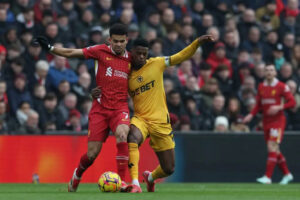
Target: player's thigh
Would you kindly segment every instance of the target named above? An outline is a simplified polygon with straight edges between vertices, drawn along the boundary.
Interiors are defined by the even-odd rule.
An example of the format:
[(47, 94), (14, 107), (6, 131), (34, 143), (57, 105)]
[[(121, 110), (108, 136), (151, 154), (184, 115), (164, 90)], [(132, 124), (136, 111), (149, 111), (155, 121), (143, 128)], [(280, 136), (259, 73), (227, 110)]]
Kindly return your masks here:
[(144, 142), (147, 137), (149, 137), (148, 126), (145, 122), (145, 121), (135, 116), (134, 115), (131, 119), (130, 133), (129, 134), (128, 138), (128, 142), (132, 142), (136, 143), (140, 145)]
[(172, 174), (174, 172), (175, 168), (175, 152), (174, 148), (172, 149), (166, 150), (164, 151), (156, 152), (156, 154), (159, 160), (161, 167), (166, 174)]
[(109, 132), (109, 128), (108, 119), (106, 115), (104, 109), (103, 111), (98, 109), (96, 110), (91, 110), (91, 111), (89, 115), (89, 122), (88, 127), (89, 125), (88, 132), (88, 141), (91, 142), (89, 141), (105, 142), (108, 136)]
[(109, 121), (109, 126), (112, 131), (116, 137), (117, 138), (117, 142), (126, 142), (129, 130), (130, 121), (129, 117), (129, 113), (128, 109), (119, 109), (121, 110), (117, 110), (110, 112)]
[(167, 125), (163, 125), (165, 126), (158, 125), (160, 126), (151, 126), (149, 131), (150, 133), (150, 145), (156, 153), (157, 152), (166, 151), (166, 150), (173, 149), (175, 148), (175, 144), (174, 137), (171, 127), (172, 126)]
[(89, 140), (88, 145), (87, 155), (90, 160), (95, 160), (95, 159), (98, 155), (100, 152), (102, 148), (102, 144), (104, 144), (100, 141), (90, 141)]

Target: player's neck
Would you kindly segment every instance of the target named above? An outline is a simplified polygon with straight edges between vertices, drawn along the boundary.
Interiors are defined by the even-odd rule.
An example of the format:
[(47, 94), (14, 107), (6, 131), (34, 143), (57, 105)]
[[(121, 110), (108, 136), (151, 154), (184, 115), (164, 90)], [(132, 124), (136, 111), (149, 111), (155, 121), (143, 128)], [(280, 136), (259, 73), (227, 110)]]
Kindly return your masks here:
[(140, 66), (136, 65), (133, 64), (132, 66), (133, 70), (137, 71), (142, 68), (143, 65)]
[(266, 80), (268, 84), (269, 85), (270, 85), (274, 82), (274, 78), (270, 79), (266, 79)]

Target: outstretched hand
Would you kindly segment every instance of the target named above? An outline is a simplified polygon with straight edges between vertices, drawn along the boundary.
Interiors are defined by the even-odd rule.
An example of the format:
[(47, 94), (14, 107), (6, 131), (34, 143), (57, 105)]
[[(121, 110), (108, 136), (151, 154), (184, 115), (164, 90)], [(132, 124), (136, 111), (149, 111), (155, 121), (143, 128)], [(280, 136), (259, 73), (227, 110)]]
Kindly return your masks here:
[(201, 45), (207, 42), (214, 42), (215, 41), (212, 35), (203, 35), (199, 37), (198, 40), (200, 44)]
[(39, 45), (45, 50), (50, 51), (52, 47), (52, 46), (49, 42), (47, 38), (43, 36), (39, 36), (35, 38), (34, 38), (33, 42), (37, 45)]

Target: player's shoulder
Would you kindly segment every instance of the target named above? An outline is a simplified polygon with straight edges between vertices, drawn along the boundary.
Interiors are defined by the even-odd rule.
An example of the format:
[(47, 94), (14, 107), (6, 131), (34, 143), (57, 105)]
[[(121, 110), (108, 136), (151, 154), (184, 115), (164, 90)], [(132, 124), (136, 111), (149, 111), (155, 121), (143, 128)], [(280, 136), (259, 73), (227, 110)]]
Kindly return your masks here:
[(109, 50), (108, 46), (104, 44), (97, 44), (99, 45), (94, 45), (86, 47), (86, 49), (99, 50), (99, 51), (104, 50)]
[(165, 60), (164, 59), (164, 57), (152, 57), (148, 59), (148, 62), (157, 62)]
[(284, 91), (285, 92), (289, 92), (290, 91), (289, 87), (286, 83), (279, 81), (278, 83), (278, 87)]

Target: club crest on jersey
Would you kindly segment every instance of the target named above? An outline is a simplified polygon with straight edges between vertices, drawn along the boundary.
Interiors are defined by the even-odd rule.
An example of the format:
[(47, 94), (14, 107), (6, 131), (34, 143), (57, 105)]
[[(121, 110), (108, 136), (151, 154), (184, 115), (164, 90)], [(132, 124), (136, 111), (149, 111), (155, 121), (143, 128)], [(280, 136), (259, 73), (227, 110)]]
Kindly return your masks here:
[(138, 76), (137, 78), (137, 82), (139, 82), (139, 83), (143, 82), (143, 77), (142, 76)]
[(112, 68), (110, 67), (109, 66), (106, 70), (106, 74), (104, 75), (109, 76), (111, 77), (112, 75)]
[(275, 88), (274, 91), (273, 89), (271, 93), (273, 97), (274, 95), (275, 97), (276, 92)]

